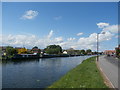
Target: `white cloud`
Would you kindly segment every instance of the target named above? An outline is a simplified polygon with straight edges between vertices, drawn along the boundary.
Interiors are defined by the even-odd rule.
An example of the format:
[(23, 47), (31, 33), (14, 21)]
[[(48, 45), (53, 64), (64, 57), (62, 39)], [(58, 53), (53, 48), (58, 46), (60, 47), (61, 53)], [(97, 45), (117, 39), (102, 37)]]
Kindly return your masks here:
[(8, 45), (21, 47), (24, 46), (28, 48), (32, 48), (34, 46), (38, 46), (40, 48), (44, 48), (49, 45), (52, 44), (58, 44), (58, 45), (62, 43), (63, 42), (63, 38), (61, 37), (59, 37), (51, 38), (53, 34), (53, 30), (51, 30), (48, 35), (45, 36), (47, 37), (44, 37), (40, 38), (36, 36), (31, 34), (21, 35), (17, 34), (19, 35), (10, 35), (12, 34), (6, 35), (1, 35), (3, 39), (2, 42), (3, 45)]
[(103, 28), (103, 32), (104, 30), (105, 32), (108, 31), (112, 33), (118, 33), (118, 25), (113, 25)]
[[(54, 33), (52, 29), (46, 36), (47, 37), (42, 37), (40, 38), (34, 35), (29, 34), (25, 35), (3, 35), (2, 38), (3, 36), (2, 44), (5, 45), (17, 46), (21, 46), (25, 45), (24, 46), (32, 48), (34, 46), (38, 46), (40, 48), (44, 48), (49, 45), (54, 44), (60, 45), (63, 47), (61, 48), (69, 49), (67, 48), (82, 49), (89, 49), (96, 50), (97, 40), (97, 33), (93, 33), (91, 34), (87, 37), (80, 37), (79, 39), (70, 37), (71, 38), (67, 38), (67, 40), (65, 39), (66, 40), (62, 39), (65, 37), (53, 37), (53, 33)], [(105, 32), (105, 34), (99, 34), (99, 40), (100, 44), (101, 42), (110, 40), (117, 35), (117, 28), (118, 30), (117, 26), (119, 25), (111, 25), (107, 26), (103, 28), (101, 28), (101, 32), (99, 33)], [(102, 50), (102, 47), (99, 48)], [(0, 36), (1, 38), (1, 34)]]
[(53, 30), (51, 30), (48, 35), (48, 36), (46, 37), (51, 38), (53, 34)]
[(105, 34), (99, 34), (99, 40), (100, 42), (108, 40), (111, 40), (114, 35), (115, 34), (113, 34), (109, 32), (105, 32)]
[(63, 38), (62, 37), (59, 37), (55, 38), (55, 41), (58, 42), (62, 42), (63, 40)]
[(82, 48), (86, 49), (90, 49), (95, 50), (96, 48), (95, 49), (96, 45), (97, 40), (96, 42), (97, 38), (96, 35), (97, 37), (97, 33), (95, 33), (91, 34), (89, 37), (85, 37), (79, 38), (79, 39), (77, 43), (77, 46), (82, 49)]
[[(78, 48), (82, 48), (87, 49), (89, 48), (93, 50), (96, 50), (97, 44), (97, 33), (93, 33), (88, 36), (90, 37), (83, 37), (79, 38), (78, 43), (76, 44)], [(107, 26), (106, 24), (106, 27), (103, 27), (101, 33), (99, 35), (99, 42), (102, 43), (100, 42), (111, 40), (114, 35), (116, 34), (118, 29), (117, 28), (116, 29), (117, 25), (113, 26), (115, 25), (111, 25)], [(105, 32), (103, 35), (102, 32)]]
[(54, 17), (54, 20), (58, 20), (62, 19), (62, 16), (58, 16)]
[(106, 23), (100, 22), (101, 23), (97, 23), (97, 25), (99, 28), (103, 28), (110, 25), (108, 24), (110, 23)]
[(77, 36), (83, 35), (83, 33), (78, 33)]
[(24, 15), (20, 18), (23, 19), (30, 19), (28, 20), (33, 19), (38, 15), (38, 11), (29, 10), (25, 12)]
[(75, 38), (69, 38), (66, 40), (70, 41), (75, 40)]

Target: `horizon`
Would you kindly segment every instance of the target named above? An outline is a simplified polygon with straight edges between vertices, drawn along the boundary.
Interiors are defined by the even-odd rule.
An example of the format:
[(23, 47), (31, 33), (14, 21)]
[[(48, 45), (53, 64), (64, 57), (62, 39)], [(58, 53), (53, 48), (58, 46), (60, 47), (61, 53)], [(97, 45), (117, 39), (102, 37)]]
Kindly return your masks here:
[[(26, 48), (26, 49), (31, 49), (36, 46), (34, 46), (32, 48), (26, 48), (26, 47), (18, 47), (16, 46), (17, 47), (9, 46), (14, 48)], [(109, 50), (115, 50), (115, 49), (109, 49), (109, 50), (99, 51), (99, 52), (109, 51)], [(74, 50), (88, 50), (88, 49), (74, 49)], [(72, 48), (67, 48), (67, 49), (64, 49), (62, 48), (62, 50), (68, 50)], [(45, 48), (40, 48), (38, 47), (38, 49), (41, 49), (42, 50), (45, 49), (46, 47)], [(0, 47), (8, 47), (8, 46), (0, 46)], [(92, 50), (92, 52), (98, 52), (94, 50), (94, 51)], [(117, 48), (116, 46), (115, 48)], [(72, 49), (73, 49), (73, 48)]]

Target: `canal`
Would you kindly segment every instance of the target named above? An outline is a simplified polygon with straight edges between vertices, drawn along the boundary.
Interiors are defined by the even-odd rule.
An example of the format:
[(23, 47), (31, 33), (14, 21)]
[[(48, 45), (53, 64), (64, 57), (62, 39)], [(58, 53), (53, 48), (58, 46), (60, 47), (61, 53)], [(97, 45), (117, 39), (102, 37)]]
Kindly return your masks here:
[(52, 58), (36, 59), (32, 60), (12, 61), (4, 61), (0, 66), (2, 66), (2, 87), (5, 88), (44, 88), (50, 85), (57, 80), (58, 80), (70, 70), (75, 67), (79, 64), (84, 60), (90, 57), (91, 56), (78, 56), (76, 57), (62, 57)]

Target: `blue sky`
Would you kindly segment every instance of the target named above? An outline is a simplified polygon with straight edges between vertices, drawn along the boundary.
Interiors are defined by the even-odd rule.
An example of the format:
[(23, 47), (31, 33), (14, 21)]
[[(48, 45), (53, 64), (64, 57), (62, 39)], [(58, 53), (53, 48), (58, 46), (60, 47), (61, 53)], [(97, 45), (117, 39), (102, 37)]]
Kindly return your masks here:
[[(4, 2), (2, 8), (2, 14), (3, 22), (2, 20), (3, 29), (2, 33), (4, 36), (8, 36), (8, 39), (2, 40), (7, 42), (3, 42), (3, 45), (22, 46), (24, 43), (26, 47), (31, 48), (31, 47), (36, 45), (41, 48), (43, 48), (50, 44), (58, 44), (62, 46), (64, 48), (69, 48), (71, 47), (77, 49), (82, 49), (82, 48), (86, 49), (90, 48), (94, 50), (95, 42), (88, 42), (90, 43), (83, 42), (84, 46), (80, 44), (82, 42), (80, 38), (85, 38), (82, 40), (89, 40), (91, 34), (97, 33), (102, 31), (107, 30), (110, 32), (111, 37), (107, 35), (105, 36), (105, 40), (100, 40), (101, 45), (100, 49), (102, 50), (109, 49), (113, 49), (116, 45), (117, 47), (117, 33), (112, 32), (110, 31), (117, 27), (112, 25), (118, 25), (118, 3), (116, 2), (88, 2), (82, 3), (84, 2), (69, 3), (71, 2), (55, 2), (46, 3), (42, 2), (36, 2), (32, 3), (28, 2), (24, 3), (20, 2), (16, 3), (15, 2), (7, 3)], [(34, 36), (29, 39), (27, 44), (26, 42), (20, 43), (23, 39), (27, 40), (30, 36)], [(102, 23), (103, 27), (104, 28), (99, 28), (99, 27), (98, 23)], [(32, 16), (25, 16), (27, 13), (30, 14), (30, 11)], [(34, 40), (32, 42), (31, 39), (34, 39), (36, 40), (34, 44), (33, 45)], [(21, 41), (17, 40), (20, 38), (20, 40), (22, 36), (22, 39)], [(81, 35), (77, 35), (78, 33), (82, 33)], [(48, 37), (49, 35), (50, 37), (46, 39), (45, 37)], [(87, 48), (86, 45), (90, 45)], [(108, 24), (110, 25), (106, 25), (106, 23)], [(111, 35), (114, 34), (113, 36)]]

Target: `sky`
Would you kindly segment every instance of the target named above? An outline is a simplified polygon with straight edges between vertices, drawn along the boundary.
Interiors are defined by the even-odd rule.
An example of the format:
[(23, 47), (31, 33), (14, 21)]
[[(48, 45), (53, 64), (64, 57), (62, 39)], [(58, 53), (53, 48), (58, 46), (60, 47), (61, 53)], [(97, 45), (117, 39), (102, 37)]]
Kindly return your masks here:
[[(94, 52), (96, 49), (96, 39), (97, 33), (100, 33), (99, 36), (99, 45), (100, 51), (108, 50), (114, 49), (118, 44), (118, 3), (116, 2), (3, 2), (2, 5), (2, 35), (0, 35), (2, 39), (2, 44), (3, 46), (10, 45), (14, 47), (22, 47), (31, 48), (35, 46), (37, 46), (42, 49), (49, 45), (50, 45), (54, 44), (59, 45), (64, 49), (74, 48), (75, 49), (92, 49)], [(105, 32), (104, 34), (101, 33)]]

